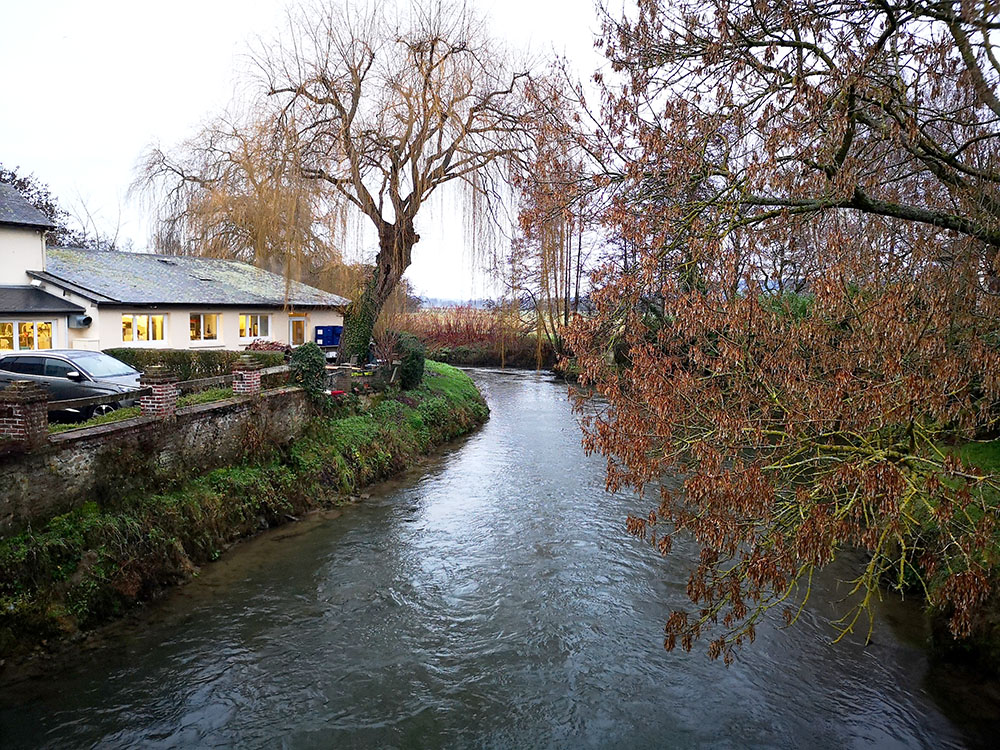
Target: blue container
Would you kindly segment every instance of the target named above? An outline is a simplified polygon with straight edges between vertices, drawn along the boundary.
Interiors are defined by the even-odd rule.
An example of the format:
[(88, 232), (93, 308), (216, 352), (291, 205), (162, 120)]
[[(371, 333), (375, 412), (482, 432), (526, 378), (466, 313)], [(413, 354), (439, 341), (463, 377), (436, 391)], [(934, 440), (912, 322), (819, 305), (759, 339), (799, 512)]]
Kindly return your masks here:
[(316, 326), (314, 339), (317, 344), (322, 347), (334, 347), (339, 346), (341, 336), (343, 330), (343, 326)]

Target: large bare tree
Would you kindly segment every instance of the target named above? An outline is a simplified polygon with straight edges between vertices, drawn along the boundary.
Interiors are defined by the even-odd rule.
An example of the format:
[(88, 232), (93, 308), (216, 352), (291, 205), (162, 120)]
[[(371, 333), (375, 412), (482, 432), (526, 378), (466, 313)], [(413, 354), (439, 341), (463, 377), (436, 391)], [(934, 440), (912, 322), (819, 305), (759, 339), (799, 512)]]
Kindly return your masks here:
[[(300, 176), (315, 183), (324, 201), (350, 209), (375, 225), (379, 248), (371, 277), (348, 312), (341, 356), (366, 353), (373, 326), (383, 305), (410, 264), (413, 247), (420, 239), (415, 222), (419, 211), (434, 191), (449, 182), (460, 181), (480, 199), (502, 180), (505, 163), (521, 154), (528, 104), (522, 90), (527, 77), (488, 35), (483, 21), (463, 4), (444, 0), (426, 0), (397, 11), (385, 3), (360, 5), (334, 1), (305, 5), (290, 13), (285, 35), (254, 57), (264, 84), (252, 105), (258, 122), (266, 122), (264, 143), (281, 152), (286, 178), (295, 184)], [(192, 170), (177, 167), (182, 158), (154, 153), (145, 174), (165, 176), (169, 184), (188, 186), (180, 194), (191, 207), (214, 189), (204, 163)], [(184, 154), (198, 161), (207, 153), (201, 142), (189, 145)], [(229, 147), (208, 159), (216, 165), (228, 163)], [(471, 200), (469, 206), (483, 206), (482, 200)]]

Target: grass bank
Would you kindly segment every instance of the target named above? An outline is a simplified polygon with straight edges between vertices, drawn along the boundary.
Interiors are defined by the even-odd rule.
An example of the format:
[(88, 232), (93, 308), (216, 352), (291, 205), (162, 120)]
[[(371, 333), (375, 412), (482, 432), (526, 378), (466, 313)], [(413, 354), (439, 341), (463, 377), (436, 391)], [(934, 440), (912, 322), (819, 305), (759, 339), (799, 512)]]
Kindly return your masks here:
[(16, 536), (0, 540), (0, 657), (25, 651), (44, 641), (72, 636), (110, 620), (158, 592), (191, 576), (200, 564), (216, 559), (232, 544), (263, 529), (284, 523), (307, 510), (334, 506), (369, 483), (391, 476), (438, 446), (474, 429), (488, 418), (488, 408), (469, 377), (449, 365), (428, 361), (422, 386), (410, 391), (379, 394), (365, 402), (351, 401), (336, 414), (314, 417), (304, 433), (284, 451), (270, 453), (251, 463), (215, 470), (164, 492), (151, 487), (105, 507), (92, 502)]
[[(973, 636), (957, 641), (948, 630), (948, 613), (938, 610), (931, 610), (931, 653), (952, 663), (961, 663), (993, 678), (1000, 676), (1000, 576), (992, 581), (993, 589), (981, 610), (973, 629)], [(1000, 438), (994, 440), (968, 443), (953, 449), (965, 464), (987, 474), (1000, 474)], [(995, 561), (1000, 555), (1000, 530), (993, 529), (993, 549), (987, 553)], [(933, 533), (936, 527), (929, 519), (923, 533)], [(990, 500), (994, 509), (1000, 507), (1000, 497), (993, 496)]]

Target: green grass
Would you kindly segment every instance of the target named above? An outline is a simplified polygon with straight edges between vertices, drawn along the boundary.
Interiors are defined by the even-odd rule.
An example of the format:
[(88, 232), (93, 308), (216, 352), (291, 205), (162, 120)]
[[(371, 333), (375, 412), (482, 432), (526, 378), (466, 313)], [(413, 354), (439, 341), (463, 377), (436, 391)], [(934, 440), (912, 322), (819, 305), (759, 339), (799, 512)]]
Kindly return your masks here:
[[(125, 407), (105, 415), (93, 417), (85, 421), (73, 423), (50, 423), (49, 428), (50, 435), (77, 429), (82, 429), (134, 418), (140, 416), (140, 407)], [(214, 388), (178, 397), (177, 408), (200, 404), (210, 403), (234, 397), (233, 389), (229, 388)]]
[(967, 443), (958, 449), (958, 453), (963, 462), (977, 466), (985, 472), (992, 473), (1000, 473), (1000, 439), (991, 441)]
[(177, 403), (178, 408), (200, 404), (210, 403), (221, 400), (229, 399), (235, 397), (232, 388), (211, 388), (199, 392), (187, 394), (179, 397)]
[(107, 414), (93, 417), (84, 421), (75, 423), (49, 423), (49, 429), (50, 434), (60, 433), (72, 430), (81, 429), (107, 424), (134, 418), (140, 416), (140, 407), (127, 407), (121, 408)]

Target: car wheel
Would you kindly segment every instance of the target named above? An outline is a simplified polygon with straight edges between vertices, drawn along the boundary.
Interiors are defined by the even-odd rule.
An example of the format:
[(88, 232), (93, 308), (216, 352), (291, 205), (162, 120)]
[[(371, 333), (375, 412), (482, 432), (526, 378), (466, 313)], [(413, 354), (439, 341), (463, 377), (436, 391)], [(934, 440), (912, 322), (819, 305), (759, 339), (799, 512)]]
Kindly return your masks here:
[(115, 411), (119, 408), (119, 404), (115, 403), (110, 403), (106, 404), (100, 404), (93, 407), (89, 413), (88, 418), (107, 415)]

